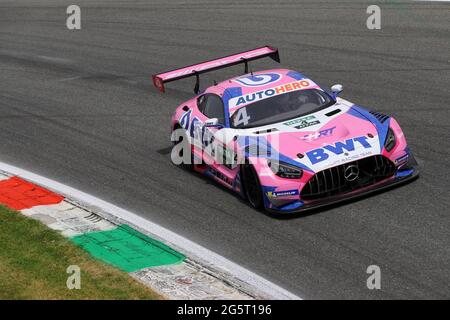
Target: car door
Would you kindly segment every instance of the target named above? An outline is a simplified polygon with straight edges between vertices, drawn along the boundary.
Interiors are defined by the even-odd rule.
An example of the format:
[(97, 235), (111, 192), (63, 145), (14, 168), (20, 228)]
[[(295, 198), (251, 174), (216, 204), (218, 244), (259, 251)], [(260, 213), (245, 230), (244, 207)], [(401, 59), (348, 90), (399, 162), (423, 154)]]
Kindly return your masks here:
[(215, 94), (210, 93), (199, 97), (198, 102), (198, 108), (209, 120), (213, 119), (217, 119), (217, 124), (210, 126), (207, 121), (203, 126), (202, 130), (203, 138), (203, 153), (204, 161), (208, 164), (210, 164), (211, 170), (216, 179), (231, 188), (236, 174), (235, 166), (230, 165), (230, 164), (234, 158), (234, 151), (232, 147), (230, 148), (223, 142), (222, 136), (219, 131), (226, 127), (225, 113), (223, 101), (221, 97)]
[[(201, 141), (203, 150), (205, 154), (204, 156), (208, 158), (207, 164), (211, 162), (209, 161), (214, 161), (214, 149), (211, 144), (214, 143), (214, 134), (225, 126), (225, 119), (224, 106), (221, 97), (215, 94), (209, 93), (200, 96), (197, 100), (198, 109), (202, 114), (206, 116), (207, 120), (202, 123), (201, 134)], [(217, 119), (217, 124), (213, 125), (209, 125), (209, 121), (213, 119)]]

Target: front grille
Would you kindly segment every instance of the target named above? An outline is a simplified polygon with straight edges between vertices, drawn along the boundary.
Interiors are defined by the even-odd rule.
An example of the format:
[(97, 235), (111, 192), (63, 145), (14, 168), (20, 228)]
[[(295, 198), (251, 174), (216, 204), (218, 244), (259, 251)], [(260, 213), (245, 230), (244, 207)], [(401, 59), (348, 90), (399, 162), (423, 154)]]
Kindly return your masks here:
[(374, 111), (369, 111), (372, 115), (376, 117), (380, 122), (381, 123), (383, 123), (390, 117), (382, 113)]
[[(312, 176), (301, 192), (300, 196), (302, 200), (315, 200), (340, 194), (352, 191), (375, 183), (391, 176), (395, 173), (395, 165), (388, 159), (380, 154), (334, 167), (318, 172)], [(350, 170), (359, 171), (356, 179), (354, 174), (349, 177)]]

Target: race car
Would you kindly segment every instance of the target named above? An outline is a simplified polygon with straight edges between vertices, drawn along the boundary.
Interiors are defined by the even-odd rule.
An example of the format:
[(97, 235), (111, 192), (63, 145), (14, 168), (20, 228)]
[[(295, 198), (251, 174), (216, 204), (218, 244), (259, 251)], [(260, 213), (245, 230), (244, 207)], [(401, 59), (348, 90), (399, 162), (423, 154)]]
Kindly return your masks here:
[[(175, 145), (172, 151), (172, 161), (210, 177), (222, 185), (236, 192), (246, 199), (252, 207), (278, 213), (292, 213), (319, 207), (363, 195), (407, 181), (418, 176), (418, 165), (408, 146), (401, 128), (395, 119), (380, 112), (368, 110), (338, 96), (344, 88), (337, 83), (329, 89), (323, 88), (300, 72), (286, 69), (277, 69), (249, 72), (249, 61), (269, 57), (280, 63), (278, 48), (266, 46), (174, 70), (153, 75), (153, 84), (163, 93), (166, 83), (191, 76), (196, 78), (194, 90), (195, 96), (177, 107), (171, 119), (172, 140)], [(238, 64), (245, 64), (244, 74), (212, 85), (200, 91), (200, 74)]]

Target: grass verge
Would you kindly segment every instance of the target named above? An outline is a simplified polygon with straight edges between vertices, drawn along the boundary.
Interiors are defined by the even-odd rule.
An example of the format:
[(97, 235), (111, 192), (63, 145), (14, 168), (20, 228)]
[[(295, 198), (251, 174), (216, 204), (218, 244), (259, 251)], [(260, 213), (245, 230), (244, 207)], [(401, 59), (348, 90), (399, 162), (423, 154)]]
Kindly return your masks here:
[[(163, 298), (135, 280), (126, 273), (95, 259), (60, 234), (36, 220), (26, 217), (15, 211), (0, 206), (0, 299), (152, 299), (150, 300)], [(81, 273), (81, 289), (75, 289), (69, 290), (66, 285), (66, 281), (71, 274), (65, 272), (70, 265), (76, 265), (80, 267)]]

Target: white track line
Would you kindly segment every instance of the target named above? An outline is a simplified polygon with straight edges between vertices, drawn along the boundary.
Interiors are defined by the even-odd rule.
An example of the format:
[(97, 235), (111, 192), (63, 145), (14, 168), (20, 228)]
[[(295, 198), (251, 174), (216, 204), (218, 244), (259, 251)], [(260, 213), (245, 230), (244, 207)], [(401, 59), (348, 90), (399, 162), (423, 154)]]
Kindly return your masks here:
[(245, 268), (206, 248), (195, 243), (155, 223), (149, 221), (131, 212), (88, 194), (76, 189), (17, 167), (1, 162), (0, 163), (0, 169), (11, 174), (16, 175), (73, 199), (81, 201), (96, 207), (121, 219), (128, 221), (133, 224), (176, 246), (186, 253), (191, 253), (209, 263), (217, 267), (224, 269), (239, 279), (248, 283), (266, 295), (275, 299), (290, 299), (301, 300), (301, 298)]

